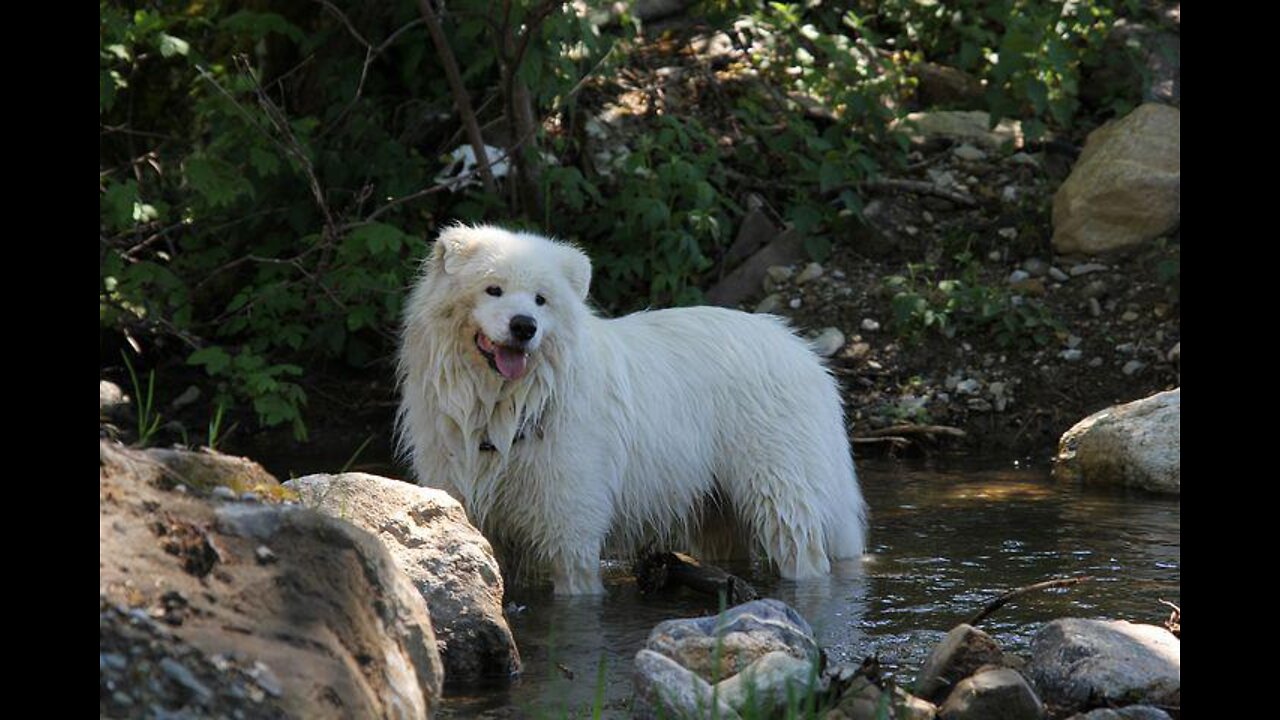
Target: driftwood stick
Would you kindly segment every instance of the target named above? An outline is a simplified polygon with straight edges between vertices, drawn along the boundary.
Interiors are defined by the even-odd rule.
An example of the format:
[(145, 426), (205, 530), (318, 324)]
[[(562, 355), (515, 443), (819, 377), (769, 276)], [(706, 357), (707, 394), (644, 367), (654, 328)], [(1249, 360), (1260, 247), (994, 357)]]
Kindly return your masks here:
[(903, 424), (867, 431), (862, 437), (869, 438), (879, 438), (887, 436), (928, 435), (945, 435), (960, 438), (968, 436), (964, 430), (950, 426), (932, 425), (909, 425)]
[(944, 188), (929, 182), (892, 178), (879, 178), (881, 179), (866, 180), (859, 184), (860, 188), (869, 192), (889, 190), (895, 190), (939, 197), (965, 207), (977, 207), (977, 202), (972, 196)]
[(1072, 586), (1092, 579), (1089, 575), (1080, 577), (1050, 580), (1015, 589), (1005, 593), (989, 603), (982, 610), (966, 621), (967, 624), (976, 626), (979, 622), (1014, 598), (1030, 592), (1055, 588)]
[(635, 565), (635, 573), (640, 590), (645, 594), (658, 590), (683, 586), (714, 597), (724, 594), (728, 605), (735, 605), (760, 597), (755, 589), (744, 580), (720, 568), (703, 564), (689, 555), (675, 552), (653, 552), (640, 559)]

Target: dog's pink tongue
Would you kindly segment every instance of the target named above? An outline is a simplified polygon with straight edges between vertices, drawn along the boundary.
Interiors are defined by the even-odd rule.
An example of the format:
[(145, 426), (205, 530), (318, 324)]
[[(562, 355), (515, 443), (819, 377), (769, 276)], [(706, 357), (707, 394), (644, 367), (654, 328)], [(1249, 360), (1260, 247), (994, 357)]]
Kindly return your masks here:
[(510, 380), (517, 380), (524, 376), (527, 371), (528, 355), (522, 351), (500, 346), (496, 346), (495, 359), (499, 372), (506, 378)]

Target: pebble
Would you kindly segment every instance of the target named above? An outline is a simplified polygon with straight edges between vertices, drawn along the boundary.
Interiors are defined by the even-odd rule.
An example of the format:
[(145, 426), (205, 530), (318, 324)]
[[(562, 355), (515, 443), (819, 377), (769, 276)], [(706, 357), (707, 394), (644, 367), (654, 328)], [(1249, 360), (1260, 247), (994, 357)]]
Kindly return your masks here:
[(959, 383), (963, 378), (963, 376), (959, 374), (954, 374), (946, 377), (944, 381), (944, 386), (947, 391), (955, 391)]
[(975, 411), (984, 412), (989, 412), (993, 409), (991, 403), (984, 399), (980, 398), (971, 398), (966, 403), (968, 408)]
[(1083, 354), (1081, 350), (1072, 348), (1070, 349), (1063, 350), (1059, 353), (1059, 357), (1064, 360), (1070, 362), (1074, 362), (1078, 361), (1082, 358)]
[(994, 397), (1002, 397), (1006, 388), (1006, 384), (1002, 382), (991, 382), (987, 388), (989, 393)]
[(197, 401), (201, 395), (201, 391), (197, 386), (191, 385), (185, 391), (172, 401), (171, 406), (174, 410), (178, 410)]
[(271, 564), (277, 561), (277, 556), (267, 545), (259, 545), (255, 551), (255, 558), (259, 565)]
[(792, 299), (788, 302), (788, 306), (792, 309), (799, 309), (802, 305), (802, 299), (798, 297)]
[(1019, 269), (1013, 271), (1009, 276), (1007, 282), (1010, 284), (1016, 284), (1030, 279), (1030, 274), (1024, 270)]
[(875, 332), (879, 330), (881, 326), (879, 322), (871, 318), (864, 318), (861, 322), (861, 329), (868, 332)]
[(1121, 319), (1123, 322), (1130, 323), (1134, 322), (1139, 319), (1139, 314), (1134, 311), (1130, 310), (1125, 312), (1121, 315)]
[(1088, 306), (1090, 315), (1096, 318), (1101, 316), (1101, 307), (1097, 298), (1088, 298)]
[(1088, 361), (1087, 365), (1094, 368), (1099, 367), (1104, 363), (1101, 357), (1093, 357)]
[(217, 499), (224, 500), (234, 500), (237, 498), (235, 491), (228, 487), (219, 485), (213, 488), (212, 492), (212, 496)]
[(1009, 400), (1007, 396), (1001, 395), (994, 398), (994, 407), (997, 412), (1004, 412), (1008, 405)]
[(107, 668), (122, 670), (126, 668), (128, 664), (126, 658), (122, 655), (111, 653), (100, 653), (100, 671)]
[(1122, 368), (1123, 375), (1130, 376), (1136, 373), (1145, 367), (1145, 363), (1142, 362), (1135, 359), (1128, 361)]
[(983, 151), (967, 143), (960, 145), (952, 150), (952, 154), (957, 158), (964, 161), (974, 162), (983, 160), (987, 158), (987, 154)]
[(827, 327), (822, 330), (817, 337), (810, 341), (810, 344), (816, 354), (821, 357), (828, 358), (833, 356), (845, 346), (845, 336), (837, 327)]
[(870, 345), (865, 342), (855, 342), (849, 346), (844, 355), (852, 359), (860, 359), (867, 356), (870, 351)]
[(909, 236), (914, 237), (919, 234), (919, 229), (916, 227), (911, 225), (907, 225), (903, 227), (904, 232)]
[(173, 487), (173, 492), (180, 494), (187, 494), (189, 491), (188, 487), (184, 484), (181, 483)]
[(1044, 261), (1038, 258), (1029, 258), (1023, 262), (1022, 269), (1034, 277), (1043, 277), (1049, 271), (1049, 265)]
[(833, 278), (838, 279), (846, 279), (846, 273), (841, 270), (837, 269), (833, 270), (831, 274)]
[(797, 285), (801, 285), (821, 277), (824, 273), (824, 268), (818, 263), (814, 262), (810, 262), (796, 278), (795, 281)]
[(166, 657), (159, 662), (160, 667), (170, 678), (190, 691), (201, 699), (206, 701), (212, 697), (212, 692), (204, 685), (184, 666), (172, 658)]
[(1012, 204), (1018, 202), (1019, 191), (1017, 187), (1012, 185), (1006, 185), (1001, 192), (1001, 197), (1002, 201)]
[(954, 389), (957, 393), (965, 395), (973, 395), (977, 394), (981, 387), (980, 382), (975, 379), (969, 378), (957, 383)]
[(1003, 227), (998, 230), (997, 233), (1001, 238), (1008, 240), (1015, 240), (1018, 235), (1018, 230), (1014, 227)]
[(1051, 265), (1048, 270), (1048, 275), (1054, 280), (1058, 282), (1065, 282), (1070, 278), (1067, 274), (1058, 268)]
[(1114, 349), (1116, 353), (1127, 354), (1132, 354), (1136, 351), (1136, 347), (1134, 343), (1130, 342), (1116, 345)]
[(1180, 361), (1180, 340), (1168, 352), (1166, 357), (1169, 363), (1176, 363)]
[(1095, 263), (1081, 263), (1070, 268), (1069, 273), (1072, 277), (1077, 277), (1097, 272), (1105, 271), (1109, 269), (1106, 265)]
[(263, 690), (275, 697), (281, 697), (283, 690), (282, 685), (280, 681), (267, 665), (259, 661), (255, 661), (254, 666), (248, 673)]
[(113, 702), (122, 706), (129, 706), (133, 704), (133, 699), (128, 695), (121, 691), (115, 691), (112, 695)]
[(1076, 348), (1082, 343), (1082, 338), (1078, 336), (1072, 335), (1068, 335), (1066, 342), (1067, 348)]
[(925, 210), (921, 214), (922, 219), (925, 223), (932, 224), (934, 221), (934, 216), (929, 211)]
[(1014, 164), (1035, 168), (1039, 168), (1040, 162), (1035, 157), (1024, 152), (1019, 151), (1010, 156), (1009, 161)]
[(755, 308), (754, 313), (763, 314), (773, 313), (780, 308), (782, 301), (781, 295), (774, 293), (764, 297)]
[(257, 493), (250, 491), (246, 491), (239, 496), (239, 499), (244, 502), (253, 503), (259, 502), (260, 498)]
[(1088, 283), (1082, 291), (1082, 296), (1089, 298), (1100, 298), (1106, 295), (1108, 291), (1108, 286), (1103, 280), (1095, 280)]
[(999, 262), (1002, 258), (1002, 253), (998, 250), (994, 250), (988, 253), (988, 259), (995, 262)]

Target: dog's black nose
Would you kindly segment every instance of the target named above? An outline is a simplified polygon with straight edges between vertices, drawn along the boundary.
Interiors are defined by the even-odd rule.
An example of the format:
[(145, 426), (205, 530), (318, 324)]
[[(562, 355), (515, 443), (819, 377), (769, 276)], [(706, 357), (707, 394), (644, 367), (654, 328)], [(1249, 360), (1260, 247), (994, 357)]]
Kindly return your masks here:
[(532, 339), (537, 331), (537, 326), (536, 321), (532, 317), (525, 315), (516, 315), (510, 320), (509, 327), (512, 336), (519, 341), (526, 342)]

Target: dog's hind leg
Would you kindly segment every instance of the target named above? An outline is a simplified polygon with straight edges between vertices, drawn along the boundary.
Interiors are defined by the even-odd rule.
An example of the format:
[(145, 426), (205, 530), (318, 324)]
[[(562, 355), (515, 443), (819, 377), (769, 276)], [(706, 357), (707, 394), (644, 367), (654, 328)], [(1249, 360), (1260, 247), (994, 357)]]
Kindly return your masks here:
[(814, 502), (817, 498), (797, 495), (792, 487), (797, 482), (791, 478), (780, 478), (757, 470), (753, 475), (734, 485), (733, 500), (740, 517), (747, 522), (769, 558), (777, 567), (784, 579), (805, 579), (828, 575), (831, 569), (825, 545), (824, 509)]

